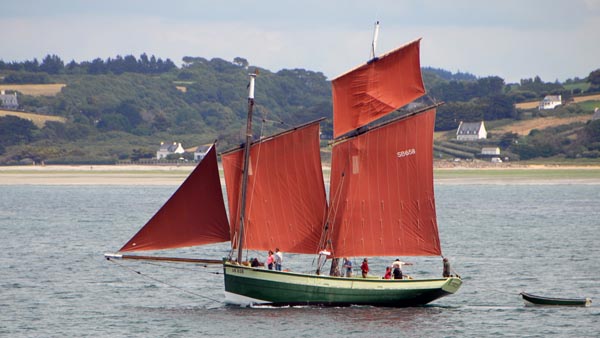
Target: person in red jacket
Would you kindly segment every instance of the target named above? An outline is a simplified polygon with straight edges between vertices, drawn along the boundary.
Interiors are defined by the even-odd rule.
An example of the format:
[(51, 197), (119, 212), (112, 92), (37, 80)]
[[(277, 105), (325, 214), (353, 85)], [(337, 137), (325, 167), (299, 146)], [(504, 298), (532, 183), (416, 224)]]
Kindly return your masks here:
[(369, 271), (368, 260), (367, 258), (364, 258), (362, 265), (361, 264), (362, 276), (364, 278), (366, 278)]
[(383, 278), (386, 279), (391, 279), (392, 272), (391, 267), (387, 266), (389, 267), (386, 267), (386, 269), (385, 274)]

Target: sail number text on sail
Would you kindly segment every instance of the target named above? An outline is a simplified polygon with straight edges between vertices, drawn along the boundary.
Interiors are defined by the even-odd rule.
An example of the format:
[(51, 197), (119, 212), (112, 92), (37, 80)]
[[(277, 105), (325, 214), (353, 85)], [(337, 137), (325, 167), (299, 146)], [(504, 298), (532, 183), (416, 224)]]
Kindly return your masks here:
[(397, 157), (400, 158), (406, 157), (408, 156), (415, 155), (416, 153), (416, 149), (413, 148), (397, 152)]

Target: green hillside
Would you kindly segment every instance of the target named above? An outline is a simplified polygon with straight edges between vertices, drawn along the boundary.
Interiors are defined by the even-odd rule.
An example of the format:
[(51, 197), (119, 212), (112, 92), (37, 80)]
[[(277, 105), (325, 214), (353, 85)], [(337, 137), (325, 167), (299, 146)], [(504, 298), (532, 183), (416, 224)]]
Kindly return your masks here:
[[(10, 116), (0, 116), (0, 164), (12, 164), (44, 161), (48, 163), (113, 163), (119, 160), (134, 160), (153, 157), (161, 142), (180, 142), (187, 148), (212, 142), (217, 139), (221, 150), (241, 144), (245, 121), (248, 72), (255, 69), (260, 72), (256, 85), (255, 129), (265, 134), (272, 134), (295, 125), (322, 117), (328, 118), (322, 123), (322, 136), (329, 139), (332, 134), (330, 82), (322, 73), (303, 69), (285, 69), (275, 72), (253, 65), (241, 57), (228, 61), (216, 58), (210, 60), (199, 57), (185, 57), (180, 68), (170, 61), (143, 54), (138, 58), (129, 56), (65, 64), (57, 55), (49, 55), (42, 60), (6, 63), (0, 60), (1, 87), (11, 93), (10, 85), (36, 84), (66, 84), (54, 95), (31, 95), (18, 91), (20, 111), (58, 117), (67, 122), (48, 122), (36, 126), (28, 120)], [(520, 84), (507, 84), (497, 76), (479, 78), (467, 73), (452, 73), (442, 69), (424, 68), (423, 72), (428, 94), (424, 101), (444, 101), (437, 114), (436, 130), (453, 132), (461, 121), (485, 121), (493, 126), (553, 115), (560, 116), (590, 115), (594, 105), (587, 102), (574, 103), (550, 112), (531, 111), (515, 109), (515, 103), (525, 100), (540, 99), (545, 95), (558, 93), (567, 99), (584, 92), (598, 92), (600, 87), (598, 71), (592, 72), (587, 79), (568, 80), (565, 84), (545, 83), (538, 78), (522, 80)], [(559, 130), (539, 130), (531, 135), (491, 134), (486, 143), (499, 146), (515, 159), (562, 156), (566, 158), (597, 157), (599, 149), (595, 123), (581, 123)], [(457, 144), (450, 137), (435, 145), (438, 156), (475, 158), (477, 147)], [(556, 142), (555, 135), (564, 135)]]

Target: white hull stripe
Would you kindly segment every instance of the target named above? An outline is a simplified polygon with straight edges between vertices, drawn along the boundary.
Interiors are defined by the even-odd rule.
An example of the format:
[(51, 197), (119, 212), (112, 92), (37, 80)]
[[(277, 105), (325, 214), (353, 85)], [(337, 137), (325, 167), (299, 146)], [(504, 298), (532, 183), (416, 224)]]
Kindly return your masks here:
[(225, 291), (225, 303), (243, 306), (249, 306), (255, 304), (269, 304), (270, 302), (262, 300), (244, 296), (229, 292)]

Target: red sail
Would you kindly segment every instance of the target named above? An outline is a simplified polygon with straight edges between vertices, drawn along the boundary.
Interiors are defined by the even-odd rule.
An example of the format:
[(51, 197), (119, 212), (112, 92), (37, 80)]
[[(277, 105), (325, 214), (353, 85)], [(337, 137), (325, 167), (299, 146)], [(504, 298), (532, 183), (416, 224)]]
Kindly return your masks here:
[(330, 209), (333, 216), (332, 236), (334, 252), (337, 257), (352, 256), (432, 256), (441, 254), (435, 210), (432, 161), (433, 132), (435, 120), (435, 109), (393, 122), (337, 144), (333, 147), (330, 198)]
[[(271, 250), (277, 247), (285, 252), (302, 253), (315, 253), (318, 249), (318, 244), (326, 211), (326, 198), (320, 158), (319, 139), (319, 123), (313, 123), (258, 142), (251, 147), (246, 209), (246, 220), (244, 226), (244, 248), (259, 250)], [(239, 227), (239, 200), (243, 158), (243, 150), (238, 150), (221, 155), (225, 175), (232, 228), (232, 234), (236, 234)]]
[(334, 138), (365, 125), (407, 104), (426, 93), (424, 87), (421, 75), (419, 55), (419, 39), (401, 47), (373, 61), (363, 65), (337, 78), (332, 81), (333, 100)]
[(228, 222), (220, 182), (215, 148), (214, 144), (207, 154), (190, 175), (171, 197), (137, 234), (126, 243), (119, 251), (136, 251), (178, 248), (226, 241), (230, 240)]

